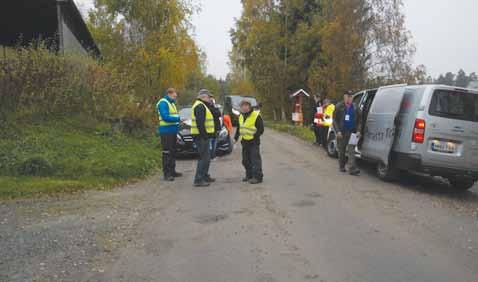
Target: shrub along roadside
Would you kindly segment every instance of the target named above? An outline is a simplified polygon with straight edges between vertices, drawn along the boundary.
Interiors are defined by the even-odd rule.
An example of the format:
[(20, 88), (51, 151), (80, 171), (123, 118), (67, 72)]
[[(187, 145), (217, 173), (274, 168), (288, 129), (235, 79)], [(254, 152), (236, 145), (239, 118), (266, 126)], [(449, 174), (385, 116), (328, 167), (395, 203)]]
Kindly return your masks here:
[(160, 169), (161, 155), (156, 136), (152, 134), (145, 134), (133, 137), (120, 134), (113, 134), (108, 124), (102, 124), (87, 118), (75, 118), (58, 118), (54, 121), (33, 122), (18, 122), (6, 128), (2, 128), (0, 135), (0, 198), (8, 198), (29, 197), (40, 194), (48, 194), (56, 192), (68, 192), (85, 189), (108, 188), (132, 180), (143, 178)]
[(315, 141), (315, 137), (313, 132), (309, 127), (299, 126), (295, 126), (289, 123), (279, 122), (267, 122), (264, 124), (268, 127), (281, 132), (287, 133), (291, 135), (295, 136), (305, 141), (309, 142), (313, 142)]

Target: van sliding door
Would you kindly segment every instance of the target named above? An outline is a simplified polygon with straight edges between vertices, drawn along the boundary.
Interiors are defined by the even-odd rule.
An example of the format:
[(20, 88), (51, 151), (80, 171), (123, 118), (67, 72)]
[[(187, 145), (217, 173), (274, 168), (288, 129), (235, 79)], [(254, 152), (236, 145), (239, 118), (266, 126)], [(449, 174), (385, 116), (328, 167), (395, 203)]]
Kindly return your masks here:
[(367, 158), (382, 162), (387, 165), (388, 165), (391, 150), (394, 143), (396, 130), (395, 125), (395, 120), (398, 115), (403, 97), (406, 85), (400, 85), (396, 86), (393, 86), (381, 88), (378, 91), (371, 106), (366, 122), (364, 136), (364, 141), (362, 147), (362, 155)]

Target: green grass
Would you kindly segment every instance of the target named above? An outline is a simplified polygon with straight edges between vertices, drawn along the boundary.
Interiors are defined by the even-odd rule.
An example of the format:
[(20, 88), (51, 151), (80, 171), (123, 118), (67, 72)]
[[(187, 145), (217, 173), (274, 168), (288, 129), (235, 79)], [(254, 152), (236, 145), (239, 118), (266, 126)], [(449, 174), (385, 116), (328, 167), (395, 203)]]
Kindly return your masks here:
[[(53, 121), (41, 122), (16, 122), (14, 126), (3, 126), (0, 135), (0, 198), (8, 198), (29, 197), (41, 194), (48, 194), (60, 192), (68, 192), (87, 189), (105, 189), (129, 181), (143, 178), (158, 170), (161, 162), (161, 154), (156, 137), (151, 134), (147, 134), (143, 136), (131, 137), (120, 134), (112, 134), (109, 125), (96, 122), (86, 118), (64, 118)], [(37, 161), (32, 163), (32, 159), (41, 161), (48, 169), (36, 173)]]
[(315, 137), (313, 131), (309, 128), (311, 127), (297, 126), (293, 125), (289, 123), (279, 122), (266, 122), (266, 126), (275, 130), (289, 134), (297, 137), (305, 141), (309, 142), (313, 142), (315, 141)]

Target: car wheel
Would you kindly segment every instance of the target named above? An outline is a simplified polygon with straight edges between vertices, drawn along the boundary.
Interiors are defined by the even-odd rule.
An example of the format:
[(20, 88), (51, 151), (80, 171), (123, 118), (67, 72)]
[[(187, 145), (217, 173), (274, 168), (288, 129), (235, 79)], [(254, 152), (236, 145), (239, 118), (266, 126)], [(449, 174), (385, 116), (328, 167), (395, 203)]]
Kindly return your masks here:
[(326, 149), (327, 151), (328, 156), (332, 158), (338, 158), (337, 143), (337, 139), (336, 141), (335, 135), (331, 134), (331, 135), (328, 140)]
[(396, 168), (389, 161), (389, 165), (384, 164), (383, 162), (379, 162), (377, 165), (376, 169), (376, 173), (379, 179), (380, 179), (387, 182), (393, 181), (397, 179), (399, 175), (399, 170)]
[(466, 191), (470, 189), (474, 186), (475, 182), (474, 183), (473, 179), (465, 177), (452, 177), (454, 178), (449, 178), (449, 181), (452, 187), (457, 190), (462, 191)]

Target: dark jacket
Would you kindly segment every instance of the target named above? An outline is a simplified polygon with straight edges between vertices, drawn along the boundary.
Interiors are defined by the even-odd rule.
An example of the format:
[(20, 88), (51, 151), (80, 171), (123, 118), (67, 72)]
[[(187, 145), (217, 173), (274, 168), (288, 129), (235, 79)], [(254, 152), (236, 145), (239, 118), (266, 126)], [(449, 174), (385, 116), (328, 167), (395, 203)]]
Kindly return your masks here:
[[(256, 121), (255, 126), (257, 130), (254, 136), (254, 139), (248, 141), (244, 140), (241, 141), (241, 143), (246, 144), (254, 143), (256, 144), (260, 144), (260, 138), (262, 134), (263, 136), (264, 130), (264, 124), (261, 115), (259, 115)], [(238, 125), (235, 136), (235, 141), (239, 140), (240, 134), (240, 125)], [(252, 112), (252, 111), (246, 114), (243, 114), (246, 121), (248, 117), (249, 117)]]
[[(344, 102), (339, 102), (336, 106), (334, 113), (333, 121), (333, 125), (336, 132), (344, 132), (344, 124), (346, 112), (346, 107)], [(357, 105), (353, 104), (354, 110), (355, 123), (355, 127), (357, 132), (362, 132), (362, 131), (361, 124), (362, 126), (361, 118), (362, 116), (360, 111)]]
[(214, 104), (210, 103), (205, 103), (212, 114), (214, 119), (215, 129), (217, 135), (221, 130), (222, 128), (221, 119), (220, 121), (221, 116), (221, 112)]
[[(200, 104), (194, 109), (194, 113), (196, 118), (196, 123), (199, 131), (199, 135), (194, 137), (196, 138), (203, 139), (214, 138), (216, 134), (208, 134), (205, 127), (206, 113), (206, 108), (203, 104)], [(202, 103), (206, 104), (205, 102)]]

